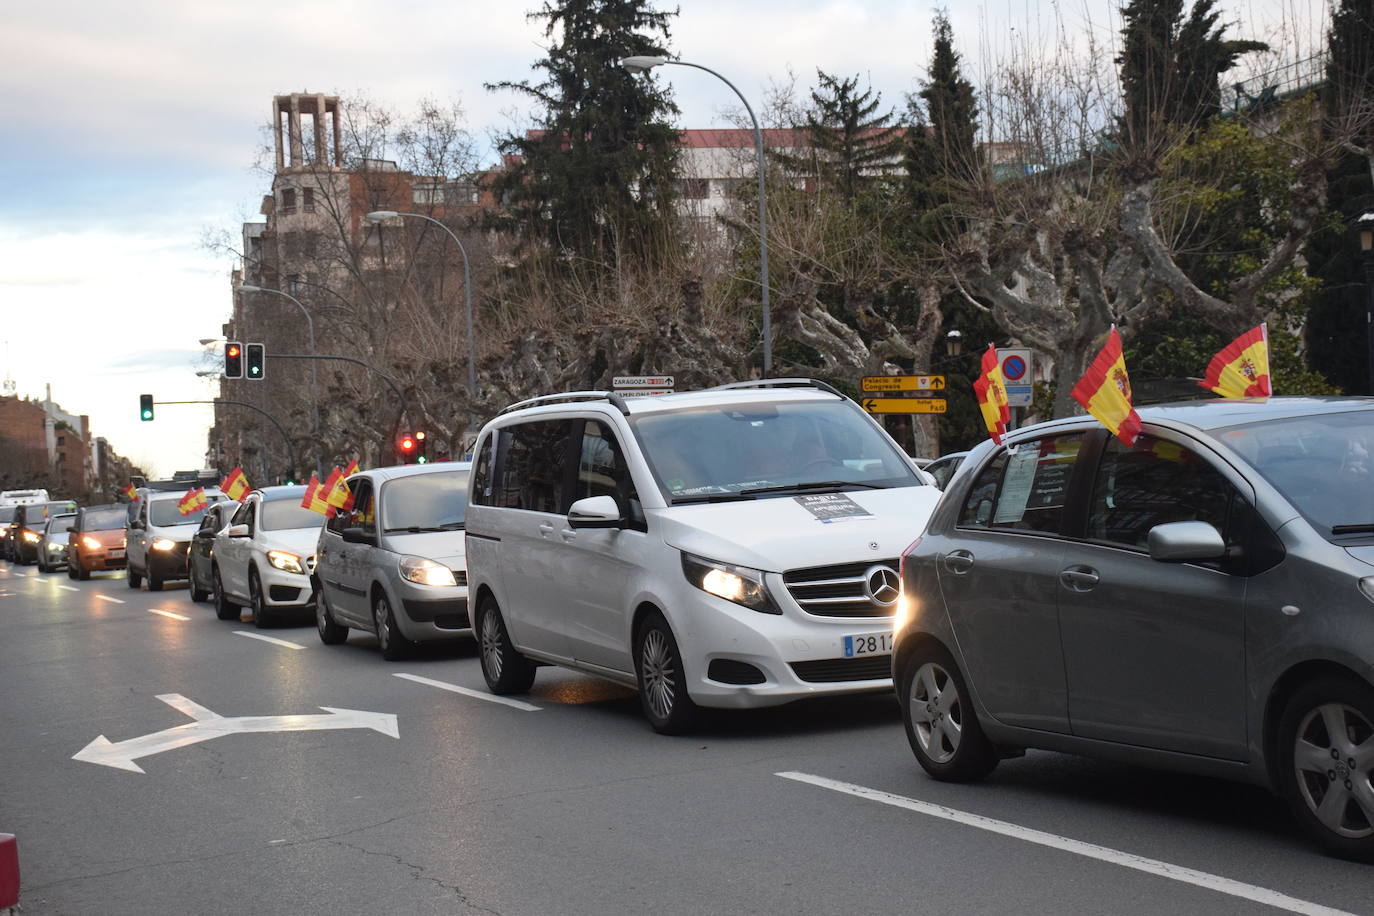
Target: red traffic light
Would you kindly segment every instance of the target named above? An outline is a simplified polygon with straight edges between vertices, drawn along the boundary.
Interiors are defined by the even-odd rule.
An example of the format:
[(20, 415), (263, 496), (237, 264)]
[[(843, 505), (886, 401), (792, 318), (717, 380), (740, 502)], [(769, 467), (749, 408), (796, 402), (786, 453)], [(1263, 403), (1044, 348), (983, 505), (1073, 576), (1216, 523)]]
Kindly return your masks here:
[(400, 442), (400, 446), (403, 451), (412, 451), (415, 447), (415, 440), (409, 436), (404, 436)]
[(236, 345), (229, 345), (226, 352), (229, 357), (238, 357), (241, 352), (240, 348)]

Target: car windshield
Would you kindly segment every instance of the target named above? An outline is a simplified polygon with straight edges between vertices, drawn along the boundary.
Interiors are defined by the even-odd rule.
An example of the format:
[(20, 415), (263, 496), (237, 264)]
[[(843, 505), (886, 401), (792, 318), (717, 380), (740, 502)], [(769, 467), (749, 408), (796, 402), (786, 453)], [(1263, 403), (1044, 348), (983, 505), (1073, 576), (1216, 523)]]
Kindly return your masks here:
[(809, 401), (692, 408), (637, 416), (631, 422), (659, 485), (673, 503), (723, 496), (739, 498), (752, 492), (776, 489), (780, 492), (825, 484), (871, 487), (917, 486), (923, 484), (899, 450), (847, 401)]
[[(149, 511), (151, 524), (158, 527), (175, 526), (200, 523), (204, 516), (208, 506), (200, 508), (188, 514), (182, 514), (178, 508), (179, 499), (162, 499), (150, 502)], [(211, 503), (219, 501), (223, 497), (215, 496), (207, 496), (207, 500)]]
[(93, 510), (88, 509), (84, 514), (82, 522), (82, 531), (114, 530), (124, 527), (127, 517), (127, 511), (122, 507)]
[(457, 471), (421, 474), (389, 480), (382, 489), (382, 521), (386, 532), (415, 531), (458, 530), (464, 526), (467, 494), (468, 471)]
[(265, 500), (261, 505), (260, 526), (263, 530), (273, 530), (311, 528), (319, 528), (325, 521), (324, 516), (312, 510), (302, 507), (297, 499), (287, 499)]
[(0, 523), (9, 523), (13, 518), (17, 507), (11, 506), (0, 507)]
[(68, 527), (75, 524), (76, 514), (63, 514), (50, 517), (47, 524), (46, 533), (63, 540), (66, 536)]
[(1333, 537), (1333, 527), (1346, 526), (1358, 527), (1365, 536), (1374, 532), (1374, 409), (1266, 421), (1218, 430), (1217, 436), (1244, 457), (1310, 521), (1324, 537)]
[(24, 523), (26, 527), (35, 530), (41, 530), (50, 516), (58, 514), (74, 513), (77, 507), (74, 502), (64, 501), (52, 501), (54, 502), (30, 504), (24, 508)]

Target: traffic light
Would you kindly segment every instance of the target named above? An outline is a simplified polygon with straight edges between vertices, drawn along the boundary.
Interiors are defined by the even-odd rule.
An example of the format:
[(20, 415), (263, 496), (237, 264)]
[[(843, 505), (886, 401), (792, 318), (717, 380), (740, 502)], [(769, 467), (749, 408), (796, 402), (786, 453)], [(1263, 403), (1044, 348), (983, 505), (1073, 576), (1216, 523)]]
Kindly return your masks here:
[(152, 394), (140, 394), (140, 419), (143, 421), (152, 421), (154, 418), (154, 399)]
[(424, 431), (416, 431), (414, 435), (416, 442), (416, 462), (420, 464), (424, 464), (428, 462), (428, 449), (427, 436)]
[(265, 377), (265, 354), (264, 345), (259, 343), (250, 343), (245, 346), (246, 356), (246, 378), (259, 380)]
[(402, 433), (398, 440), (398, 451), (400, 455), (401, 463), (406, 464), (412, 463), (415, 459), (417, 454), (417, 440), (411, 433)]
[(224, 375), (226, 379), (238, 379), (243, 378), (243, 345), (237, 341), (228, 341), (225, 345), (224, 358), (225, 356)]

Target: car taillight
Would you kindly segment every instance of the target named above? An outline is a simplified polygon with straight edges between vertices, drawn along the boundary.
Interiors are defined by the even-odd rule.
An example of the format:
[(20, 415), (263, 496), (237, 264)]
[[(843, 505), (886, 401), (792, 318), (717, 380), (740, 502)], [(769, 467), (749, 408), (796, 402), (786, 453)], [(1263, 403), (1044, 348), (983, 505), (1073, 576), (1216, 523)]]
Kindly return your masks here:
[(901, 552), (899, 559), (899, 581), (904, 582), (906, 578), (904, 574), (906, 559), (914, 550), (918, 548), (922, 541), (922, 537), (918, 537)]

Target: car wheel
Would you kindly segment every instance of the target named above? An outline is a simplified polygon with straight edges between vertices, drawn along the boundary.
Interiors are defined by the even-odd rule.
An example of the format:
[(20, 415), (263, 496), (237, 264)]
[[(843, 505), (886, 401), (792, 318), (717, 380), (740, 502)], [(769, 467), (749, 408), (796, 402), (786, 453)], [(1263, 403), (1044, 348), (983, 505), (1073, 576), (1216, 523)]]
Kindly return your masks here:
[(89, 580), (91, 572), (78, 562), (78, 567), (77, 577), (81, 580)]
[(660, 733), (672, 735), (686, 733), (693, 729), (699, 716), (699, 709), (687, 691), (686, 678), (679, 649), (666, 620), (656, 612), (645, 618), (635, 637), (634, 656), (641, 703), (644, 713), (653, 728)]
[(67, 570), (69, 578), (74, 580), (78, 579), (77, 566), (76, 562), (69, 562)]
[(210, 594), (209, 590), (201, 588), (196, 577), (195, 572), (194, 564), (188, 562), (187, 571), (188, 584), (190, 593), (191, 601), (198, 603), (205, 602)]
[(405, 658), (412, 645), (401, 633), (396, 624), (394, 613), (386, 594), (379, 589), (373, 603), (374, 626), (382, 656), (386, 661), (396, 661)]
[(486, 596), (478, 606), (476, 623), (479, 642), (480, 660), (483, 675), (490, 691), (498, 695), (526, 693), (533, 683), (536, 671), (535, 665), (517, 651), (512, 644), (497, 605), (492, 597)]
[(43, 573), (49, 572), (41, 550), (36, 559), (36, 563), (38, 572)]
[(138, 589), (142, 583), (143, 576), (130, 565), (128, 567), (127, 584), (130, 589)]
[(212, 568), (212, 601), (215, 607), (217, 618), (221, 620), (238, 620), (240, 616), (240, 608), (231, 602), (224, 591), (221, 575), (217, 565)]
[(259, 576), (255, 568), (250, 566), (249, 575), (249, 595), (252, 620), (255, 627), (259, 629), (267, 628), (275, 621), (270, 617), (270, 612), (265, 603), (265, 598), (263, 594)]
[(1275, 767), (1281, 782), (1281, 790), (1294, 815), (1307, 832), (1332, 855), (1364, 862), (1374, 862), (1374, 742), (1374, 687), (1352, 676), (1326, 676), (1298, 689), (1286, 706), (1279, 725), (1276, 749), (1280, 758)]
[(335, 622), (323, 590), (321, 586), (317, 584), (315, 589), (316, 597), (316, 617), (317, 629), (322, 643), (329, 645), (336, 645), (345, 642), (349, 632), (349, 628)]
[(899, 696), (909, 743), (920, 765), (936, 780), (960, 782), (981, 779), (993, 770), (1000, 760), (996, 750), (981, 729), (963, 678), (950, 654), (938, 643), (927, 641), (916, 648), (903, 670)]
[(147, 576), (147, 586), (149, 591), (161, 591), (164, 583), (164, 578), (150, 571)]

